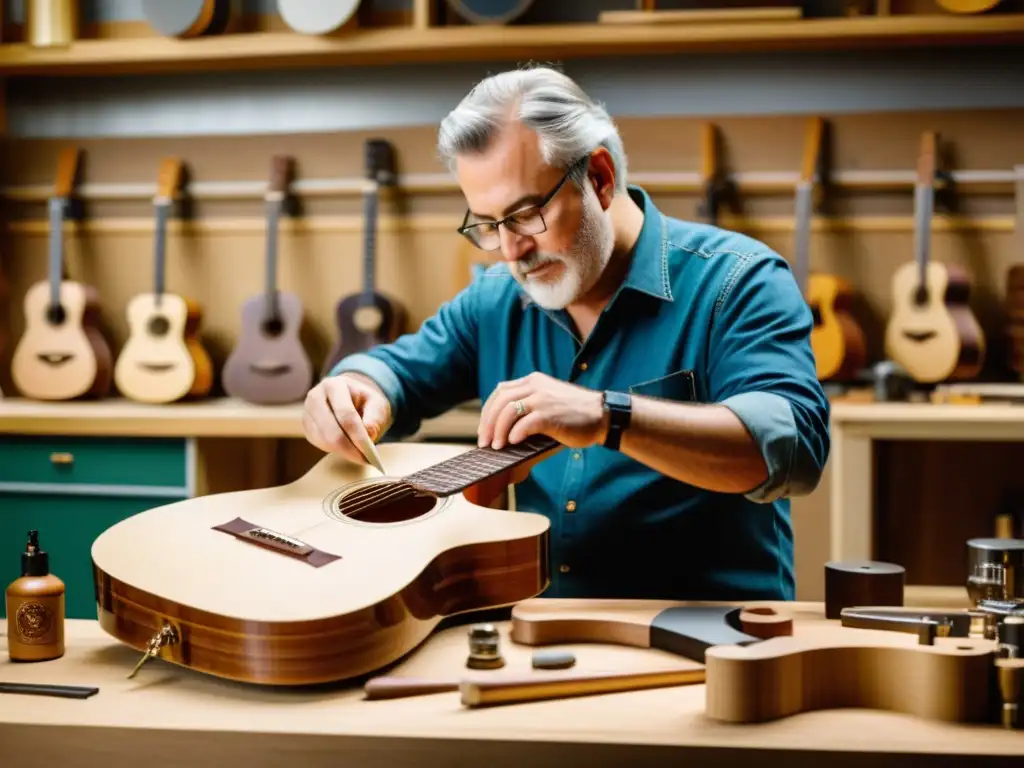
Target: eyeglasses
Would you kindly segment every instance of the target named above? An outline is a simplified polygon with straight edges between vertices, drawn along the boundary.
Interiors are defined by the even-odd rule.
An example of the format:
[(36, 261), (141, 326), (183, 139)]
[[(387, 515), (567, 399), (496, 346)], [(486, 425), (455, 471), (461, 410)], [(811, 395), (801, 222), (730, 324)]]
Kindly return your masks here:
[(576, 169), (590, 159), (589, 154), (573, 162), (561, 179), (547, 195), (538, 203), (516, 211), (497, 221), (490, 221), (467, 223), (470, 213), (467, 211), (463, 224), (457, 230), (477, 247), (486, 251), (493, 251), (500, 248), (499, 226), (504, 226), (510, 231), (517, 234), (529, 236), (544, 233), (547, 228), (542, 211), (551, 201)]

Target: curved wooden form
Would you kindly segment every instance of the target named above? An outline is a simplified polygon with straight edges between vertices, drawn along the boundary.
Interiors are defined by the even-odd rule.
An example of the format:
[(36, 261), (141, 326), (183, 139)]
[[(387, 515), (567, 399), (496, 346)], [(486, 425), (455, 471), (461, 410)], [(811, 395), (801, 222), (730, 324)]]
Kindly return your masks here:
[[(298, 481), (278, 487), (196, 497), (139, 513), (107, 529), (92, 545), (99, 623), (107, 633), (144, 653), (152, 641), (158, 657), (190, 669), (237, 681), (279, 685), (300, 685), (348, 679), (377, 670), (401, 658), (422, 643), (445, 616), (507, 605), (538, 595), (548, 585), (548, 519), (539, 514), (481, 507), (459, 494), (439, 499), (420, 496), (363, 508), (357, 519), (337, 515), (339, 500), (348, 492), (391, 489), (397, 478), (380, 478), (372, 468), (328, 454)], [(386, 444), (379, 446), (385, 467), (403, 478), (468, 451), (466, 446), (427, 444)]]
[(934, 645), (917, 645), (914, 637), (905, 633), (844, 628), (831, 624), (803, 634), (776, 638), (748, 646), (717, 646), (706, 651), (706, 714), (713, 719), (735, 723), (761, 722), (816, 710), (851, 707), (881, 709), (937, 720), (969, 723), (992, 722), (996, 650), (994, 641), (969, 638), (939, 638)]
[(537, 598), (521, 602), (512, 609), (510, 638), (515, 642), (530, 645), (594, 642), (661, 649), (702, 663), (707, 648), (719, 644), (749, 644), (765, 638), (791, 634), (793, 630), (792, 616), (780, 609), (777, 602), (753, 602), (743, 605), (707, 602), (683, 602), (660, 600), (570, 599)]

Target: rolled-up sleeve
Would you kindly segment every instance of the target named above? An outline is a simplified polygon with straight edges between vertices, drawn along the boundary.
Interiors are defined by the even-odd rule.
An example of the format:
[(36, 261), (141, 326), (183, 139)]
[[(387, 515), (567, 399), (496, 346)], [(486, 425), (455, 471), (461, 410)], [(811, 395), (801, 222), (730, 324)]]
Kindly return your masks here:
[(742, 421), (758, 445), (767, 467), (767, 480), (744, 495), (750, 500), (765, 503), (784, 497), (808, 495), (817, 487), (830, 452), (829, 402), (818, 380), (810, 339), (813, 317), (785, 260), (769, 250), (737, 256), (717, 299), (709, 352), (709, 393), (712, 400), (729, 408)]
[(423, 420), (439, 415), (460, 403), (478, 396), (477, 355), (477, 328), (478, 284), (474, 282), (442, 306), (413, 333), (404, 334), (392, 343), (378, 345), (367, 351), (345, 357), (329, 371), (331, 376), (346, 372), (357, 372), (372, 378), (381, 388), (391, 404), (392, 423), (386, 435), (389, 440), (401, 439), (415, 433)]

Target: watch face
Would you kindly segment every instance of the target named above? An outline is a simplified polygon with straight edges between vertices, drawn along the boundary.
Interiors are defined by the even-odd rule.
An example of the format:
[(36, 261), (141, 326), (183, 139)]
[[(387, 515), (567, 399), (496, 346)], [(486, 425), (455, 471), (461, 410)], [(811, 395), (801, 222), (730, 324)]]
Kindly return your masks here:
[(611, 391), (606, 391), (604, 394), (604, 401), (610, 408), (619, 409), (628, 409), (631, 403), (631, 399), (629, 395), (624, 393)]

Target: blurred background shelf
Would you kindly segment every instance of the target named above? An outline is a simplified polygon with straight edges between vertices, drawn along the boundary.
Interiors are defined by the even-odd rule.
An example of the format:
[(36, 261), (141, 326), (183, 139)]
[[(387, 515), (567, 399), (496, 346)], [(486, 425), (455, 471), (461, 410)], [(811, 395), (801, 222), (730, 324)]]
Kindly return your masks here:
[(8, 76), (127, 74), (209, 71), (485, 60), (555, 59), (684, 53), (874, 49), (919, 46), (1010, 45), (1024, 41), (1024, 13), (974, 16), (928, 15), (872, 16), (753, 22), (684, 24), (618, 24), (580, 23), (495, 26), (442, 26), (416, 29), (413, 25), (358, 29), (331, 36), (309, 36), (286, 31), (244, 32), (184, 40), (149, 35), (75, 40), (68, 48), (39, 48), (20, 41), (0, 45), (0, 74)]

